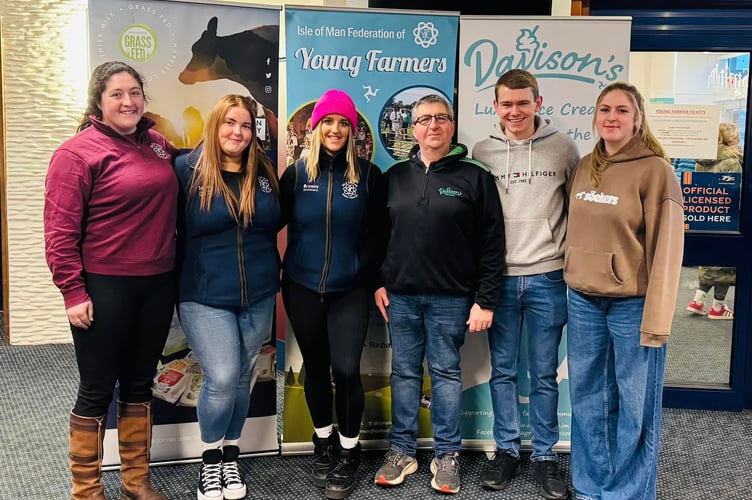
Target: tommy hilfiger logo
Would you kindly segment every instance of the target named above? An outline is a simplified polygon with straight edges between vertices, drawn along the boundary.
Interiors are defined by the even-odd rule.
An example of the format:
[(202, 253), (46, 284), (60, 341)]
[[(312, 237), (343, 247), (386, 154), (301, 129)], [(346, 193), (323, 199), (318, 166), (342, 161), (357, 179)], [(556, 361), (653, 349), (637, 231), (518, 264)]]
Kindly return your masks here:
[(455, 190), (449, 187), (443, 187), (438, 189), (439, 194), (443, 196), (454, 197), (460, 197), (464, 194), (461, 191)]

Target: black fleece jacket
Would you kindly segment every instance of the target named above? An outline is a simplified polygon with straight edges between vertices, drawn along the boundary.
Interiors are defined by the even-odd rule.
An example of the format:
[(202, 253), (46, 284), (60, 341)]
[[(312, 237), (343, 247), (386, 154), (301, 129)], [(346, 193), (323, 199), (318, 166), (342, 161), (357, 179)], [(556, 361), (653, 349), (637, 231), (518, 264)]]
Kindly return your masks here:
[(476, 303), (484, 309), (495, 309), (503, 276), (505, 243), (502, 210), (493, 177), (485, 166), (478, 162), (467, 158), (467, 148), (459, 143), (444, 157), (426, 168), (420, 159), (418, 145), (414, 146), (408, 158), (393, 165), (386, 173), (388, 187), (387, 206), (390, 228), (385, 260), (381, 268), (383, 284), (389, 292), (404, 294), (471, 295)]

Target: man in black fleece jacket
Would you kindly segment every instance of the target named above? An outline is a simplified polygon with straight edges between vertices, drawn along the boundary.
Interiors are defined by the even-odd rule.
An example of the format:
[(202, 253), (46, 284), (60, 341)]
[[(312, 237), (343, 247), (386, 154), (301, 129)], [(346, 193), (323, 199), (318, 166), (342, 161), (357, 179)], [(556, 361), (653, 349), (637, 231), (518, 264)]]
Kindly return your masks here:
[(459, 351), (468, 330), (472, 333), (484, 330), (491, 325), (503, 274), (504, 258), (504, 230), (501, 206), (493, 177), (485, 166), (468, 158), (466, 146), (450, 144), (455, 130), (452, 106), (441, 95), (428, 95), (418, 100), (412, 110), (413, 134), (417, 142), (407, 159), (394, 164), (387, 172), (390, 232), (382, 272), (383, 286), (375, 292), (376, 304), (389, 327), (392, 351), (391, 396), (392, 425), (389, 437), (390, 449), (375, 478), (375, 483), (384, 486), (398, 485), (419, 467), (415, 458), (418, 422), (423, 384), (423, 358), (425, 354), (431, 386), (430, 406), (435, 456), (430, 466), (434, 475), (431, 485), (435, 490), (449, 494), (459, 492), (460, 410), (462, 387)]

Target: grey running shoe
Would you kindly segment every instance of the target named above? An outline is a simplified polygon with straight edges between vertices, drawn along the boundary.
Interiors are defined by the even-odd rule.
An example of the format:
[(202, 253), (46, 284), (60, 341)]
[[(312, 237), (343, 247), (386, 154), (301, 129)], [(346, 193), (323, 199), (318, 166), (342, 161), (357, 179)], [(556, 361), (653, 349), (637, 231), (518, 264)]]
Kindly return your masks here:
[(442, 493), (455, 494), (459, 492), (460, 488), (459, 465), (459, 453), (447, 454), (433, 459), (430, 467), (431, 471), (434, 475), (431, 484), (433, 489)]
[(407, 475), (411, 474), (417, 471), (418, 467), (418, 463), (415, 458), (403, 454), (395, 450), (390, 449), (386, 454), (383, 465), (379, 468), (375, 476), (375, 484), (382, 486), (392, 486), (401, 484)]

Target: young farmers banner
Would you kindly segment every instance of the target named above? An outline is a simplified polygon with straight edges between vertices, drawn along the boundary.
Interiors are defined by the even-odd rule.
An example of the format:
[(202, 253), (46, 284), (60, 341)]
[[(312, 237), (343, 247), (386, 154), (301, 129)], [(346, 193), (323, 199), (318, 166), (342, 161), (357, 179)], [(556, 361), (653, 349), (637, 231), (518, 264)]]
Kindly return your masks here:
[[(310, 118), (315, 101), (329, 88), (345, 90), (353, 99), (359, 114), (358, 124), (354, 124), (359, 155), (370, 160), (384, 170), (397, 160), (406, 157), (413, 144), (409, 114), (412, 104), (423, 95), (439, 93), (452, 102), (454, 98), (458, 16), (448, 14), (384, 11), (325, 10), (302, 8), (285, 9), (287, 96), (287, 164), (309, 154)], [(388, 332), (378, 313), (373, 312), (361, 364), (366, 395), (365, 412), (360, 436), (366, 445), (382, 446), (390, 423), (390, 348)], [(297, 344), (288, 322), (285, 369), (285, 396), (282, 451), (286, 453), (310, 451), (313, 430), (303, 391), (305, 371)], [(421, 408), (419, 438), (429, 438), (431, 434), (429, 420), (430, 391), (426, 378), (424, 403)]]

